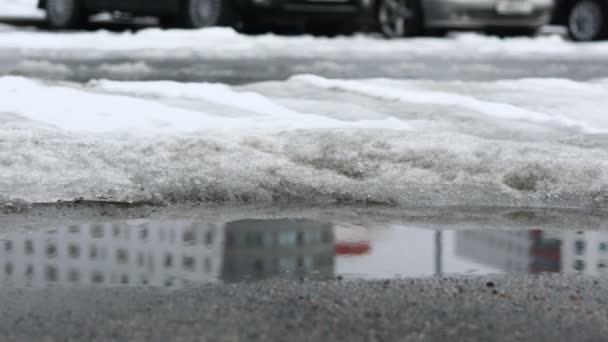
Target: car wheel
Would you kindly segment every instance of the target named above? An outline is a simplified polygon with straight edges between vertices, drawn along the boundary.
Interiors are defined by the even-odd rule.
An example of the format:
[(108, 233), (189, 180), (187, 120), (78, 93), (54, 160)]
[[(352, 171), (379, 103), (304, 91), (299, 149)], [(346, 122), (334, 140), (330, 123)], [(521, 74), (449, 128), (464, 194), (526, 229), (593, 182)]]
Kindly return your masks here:
[(222, 9), (222, 0), (185, 0), (181, 9), (181, 17), (179, 21), (182, 26), (188, 28), (200, 28), (214, 26), (219, 23)]
[(45, 8), (46, 10), (46, 20), (49, 27), (56, 29), (62, 29), (75, 28), (85, 23), (87, 17), (81, 2), (78, 0), (47, 0)]
[(593, 0), (582, 0), (576, 2), (569, 11), (568, 18), (568, 31), (571, 38), (576, 41), (592, 41), (601, 39), (607, 37), (607, 17), (606, 8), (600, 2)]
[(424, 31), (421, 7), (419, 1), (415, 0), (380, 0), (376, 11), (377, 15), (376, 17), (378, 26), (381, 33), (388, 38), (394, 38), (421, 35)]

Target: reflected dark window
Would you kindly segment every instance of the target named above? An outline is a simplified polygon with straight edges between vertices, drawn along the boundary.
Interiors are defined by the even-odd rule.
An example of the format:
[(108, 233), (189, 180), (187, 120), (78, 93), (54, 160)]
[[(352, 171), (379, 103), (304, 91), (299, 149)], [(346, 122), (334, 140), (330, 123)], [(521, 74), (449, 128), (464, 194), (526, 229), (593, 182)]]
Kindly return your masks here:
[(209, 231), (205, 234), (205, 241), (206, 245), (212, 245), (214, 239), (214, 235), (213, 232)]
[(122, 275), (121, 278), (121, 284), (128, 284), (129, 282), (129, 276), (127, 275)]
[(211, 260), (209, 258), (205, 258), (204, 261), (204, 268), (205, 272), (210, 273), (212, 268)]
[[(322, 240), (324, 243), (328, 243), (332, 241), (332, 233), (329, 231), (324, 231), (322, 236)], [(464, 232), (467, 233), (469, 232)]]
[(80, 248), (78, 245), (74, 244), (70, 244), (68, 247), (68, 254), (70, 258), (75, 259), (79, 258), (80, 256)]
[(45, 277), (48, 282), (56, 282), (58, 278), (58, 272), (56, 267), (54, 266), (47, 266), (45, 272)]
[(585, 262), (582, 260), (575, 260), (574, 264), (573, 266), (575, 270), (579, 271), (583, 271), (585, 268)]
[(171, 254), (167, 253), (166, 252), (164, 262), (165, 268), (168, 268), (172, 266), (173, 262), (173, 256)]
[(31, 255), (33, 254), (35, 250), (34, 248), (34, 244), (32, 240), (26, 240), (24, 247), (26, 256), (27, 255)]
[(253, 264), (253, 272), (256, 273), (260, 273), (260, 274), (264, 272), (264, 264), (263, 260), (257, 259), (259, 260), (255, 260)]
[(581, 240), (577, 240), (576, 242), (575, 240), (575, 252), (577, 255), (581, 255), (584, 253), (585, 249), (585, 241)]
[(303, 246), (305, 243), (305, 234), (302, 232), (298, 232), (297, 235), (296, 242), (298, 246)]
[(7, 275), (12, 275), (14, 270), (14, 267), (12, 263), (7, 263), (5, 264), (4, 273)]
[(80, 273), (75, 269), (70, 269), (68, 272), (68, 281), (71, 282), (76, 283), (80, 281)]
[(120, 228), (116, 226), (114, 226), (112, 232), (113, 230), (113, 237), (117, 238), (118, 237), (120, 236)]
[(194, 244), (196, 240), (196, 236), (194, 231), (190, 230), (182, 232), (182, 236), (183, 242), (188, 245), (190, 245)]
[(194, 271), (195, 269), (195, 265), (196, 263), (194, 258), (189, 256), (184, 256), (182, 261), (182, 265), (185, 270)]
[(127, 250), (121, 248), (116, 251), (116, 259), (119, 264), (127, 264), (128, 262), (128, 254)]
[(167, 287), (171, 287), (173, 284), (173, 280), (171, 279), (167, 279), (166, 281), (165, 279), (164, 286)]
[(97, 259), (99, 254), (97, 246), (91, 245), (89, 249), (89, 256), (91, 260), (93, 260)]
[(599, 250), (600, 252), (604, 252), (608, 251), (608, 243), (604, 242), (601, 242), (599, 245)]
[(104, 227), (100, 225), (96, 225), (91, 228), (91, 236), (95, 238), (103, 238), (104, 236)]
[(147, 285), (149, 282), (149, 280), (144, 276), (143, 275), (140, 279), (140, 283), (143, 285)]
[(263, 238), (261, 234), (255, 233), (248, 233), (246, 237), (247, 246), (250, 247), (263, 247)]
[(607, 265), (606, 260), (600, 260), (597, 265), (598, 269), (602, 271), (605, 270)]
[(68, 228), (68, 232), (72, 234), (79, 234), (80, 232), (80, 227), (78, 226), (73, 225)]
[(233, 233), (232, 232), (228, 232), (226, 235), (226, 241), (225, 243), (227, 247), (234, 247), (236, 241)]
[(103, 283), (105, 278), (103, 273), (99, 272), (94, 272), (91, 277), (92, 284), (93, 283)]
[(29, 278), (33, 277), (34, 273), (34, 266), (30, 264), (29, 263), (26, 267), (25, 274), (27, 278)]
[(8, 240), (4, 242), (4, 247), (5, 251), (10, 252), (12, 251), (13, 247), (13, 242), (9, 240)]
[(148, 232), (149, 233), (147, 228), (142, 228), (139, 232), (139, 236), (141, 240), (147, 240), (148, 236)]
[(52, 258), (56, 256), (57, 254), (57, 248), (55, 244), (48, 244), (46, 247), (46, 256)]

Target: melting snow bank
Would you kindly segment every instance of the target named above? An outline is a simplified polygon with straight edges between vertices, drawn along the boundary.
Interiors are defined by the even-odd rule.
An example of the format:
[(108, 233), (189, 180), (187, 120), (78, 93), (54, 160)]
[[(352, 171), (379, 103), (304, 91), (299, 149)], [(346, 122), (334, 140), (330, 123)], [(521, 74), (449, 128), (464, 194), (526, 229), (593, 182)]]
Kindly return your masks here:
[(372, 58), (382, 56), (402, 56), (406, 58), (418, 55), (476, 58), (487, 56), (542, 58), (554, 56), (580, 59), (591, 58), (599, 59), (608, 57), (608, 42), (574, 43), (556, 35), (531, 38), (519, 37), (502, 39), (473, 33), (454, 34), (447, 38), (421, 38), (386, 40), (374, 35), (359, 34), (351, 37), (330, 38), (307, 36), (287, 37), (270, 34), (254, 36), (240, 34), (229, 28), (209, 28), (198, 30), (164, 30), (152, 28), (134, 32), (114, 33), (105, 31), (65, 33), (15, 30), (4, 32), (0, 37), (0, 50), (10, 50), (22, 57), (59, 58), (69, 58), (76, 55), (80, 58), (150, 58), (219, 58), (224, 59), (284, 57), (307, 58)]
[(333, 203), (353, 203), (411, 205), (447, 205), (534, 207), (575, 207), (608, 210), (608, 120), (603, 113), (608, 101), (608, 82), (601, 80), (593, 82), (536, 79), (493, 82), (449, 82), (372, 80), (352, 81), (330, 80), (312, 76), (297, 76), (285, 82), (271, 82), (234, 87), (217, 84), (184, 84), (169, 82), (120, 82), (98, 81), (83, 85), (42, 82), (13, 77), (0, 77), (0, 197), (5, 202), (21, 201), (36, 203), (82, 199), (98, 201), (170, 203), (208, 202), (273, 204), (282, 203), (328, 204)]

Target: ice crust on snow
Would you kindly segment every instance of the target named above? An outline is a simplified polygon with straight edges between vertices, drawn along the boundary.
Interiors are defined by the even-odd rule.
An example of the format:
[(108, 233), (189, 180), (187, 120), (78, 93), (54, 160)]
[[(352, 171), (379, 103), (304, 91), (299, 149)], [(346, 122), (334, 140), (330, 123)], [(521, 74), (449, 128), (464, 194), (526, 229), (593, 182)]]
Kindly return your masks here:
[(0, 78), (0, 196), (4, 201), (47, 202), (79, 199), (121, 201), (304, 203), (379, 203), (403, 205), (561, 206), (608, 209), (608, 122), (603, 112), (608, 98), (608, 81), (579, 82), (557, 79), (528, 79), (493, 82), (362, 80), (332, 80), (304, 74), (285, 81), (267, 82), (235, 87), (203, 83), (92, 81), (84, 85), (9, 77)]

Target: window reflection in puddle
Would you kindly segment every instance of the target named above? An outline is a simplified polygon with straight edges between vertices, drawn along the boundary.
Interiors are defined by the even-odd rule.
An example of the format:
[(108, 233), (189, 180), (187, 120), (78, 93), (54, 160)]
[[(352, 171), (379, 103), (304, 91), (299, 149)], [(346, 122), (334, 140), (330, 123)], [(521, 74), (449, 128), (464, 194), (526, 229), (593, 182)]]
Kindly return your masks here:
[(346, 277), (377, 278), (432, 276), (447, 274), (527, 273), (558, 272), (602, 275), (608, 264), (608, 233), (597, 231), (494, 230), (437, 230), (401, 225), (378, 226), (370, 228), (354, 224), (335, 224), (303, 219), (250, 219), (224, 223), (180, 221), (144, 221), (140, 220), (74, 225), (43, 231), (11, 233), (4, 235), (0, 241), (0, 284), (4, 287), (34, 287), (79, 285), (116, 286), (147, 286), (179, 288), (189, 284), (251, 280), (277, 276), (310, 275), (328, 277), (340, 274)]

